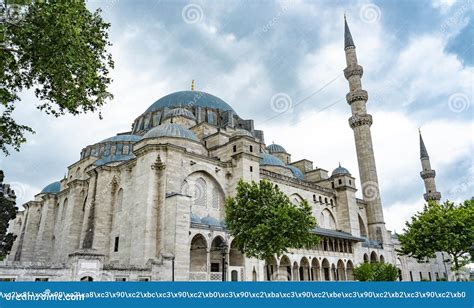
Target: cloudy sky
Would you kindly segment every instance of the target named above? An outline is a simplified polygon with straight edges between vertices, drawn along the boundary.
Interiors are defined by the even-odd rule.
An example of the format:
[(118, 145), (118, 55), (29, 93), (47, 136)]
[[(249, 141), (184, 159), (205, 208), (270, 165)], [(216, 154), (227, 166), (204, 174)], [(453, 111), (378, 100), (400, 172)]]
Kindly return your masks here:
[(420, 126), (434, 168), (437, 172), (436, 181), (444, 199), (460, 201), (474, 196), (474, 171), (472, 158), (474, 143), (473, 108), (474, 60), (474, 27), (473, 0), (395, 1), (253, 1), (161, 1), (90, 0), (88, 6), (93, 10), (102, 7), (104, 19), (111, 23), (112, 53), (116, 64), (111, 89), (116, 98), (103, 109), (104, 120), (99, 120), (97, 113), (57, 119), (43, 114), (33, 106), (40, 104), (31, 93), (24, 93), (14, 115), (18, 122), (31, 126), (36, 132), (20, 150), (7, 157), (0, 156), (0, 167), (6, 171), (6, 179), (16, 190), (19, 203), (32, 199), (44, 186), (63, 177), (69, 165), (78, 160), (81, 149), (85, 146), (130, 129), (133, 120), (157, 99), (169, 93), (190, 88), (191, 80), (195, 78), (197, 89), (212, 93), (229, 103), (241, 117), (254, 119), (256, 128), (264, 130), (267, 144), (273, 141), (284, 146), (295, 161), (304, 158), (314, 161), (314, 165), (332, 171), (340, 162), (358, 179), (358, 172), (353, 133), (348, 124), (350, 108), (345, 101), (348, 85), (342, 73), (345, 66), (343, 43), (343, 16), (345, 11), (353, 35), (360, 64), (364, 67), (363, 86), (369, 93), (368, 111), (374, 118), (372, 132), (387, 229), (401, 231), (407, 219), (423, 206), (424, 187), (420, 175), (418, 132)]

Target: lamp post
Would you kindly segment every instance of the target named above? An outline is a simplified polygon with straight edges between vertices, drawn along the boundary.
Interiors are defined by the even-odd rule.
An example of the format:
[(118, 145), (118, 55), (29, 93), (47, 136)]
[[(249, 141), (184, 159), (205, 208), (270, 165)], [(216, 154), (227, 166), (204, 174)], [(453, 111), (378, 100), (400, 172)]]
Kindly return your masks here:
[(173, 255), (172, 260), (172, 280), (174, 283), (175, 279), (175, 258)]
[(228, 246), (227, 242), (223, 241), (220, 246), (222, 255), (222, 280), (223, 282), (226, 281), (226, 257)]

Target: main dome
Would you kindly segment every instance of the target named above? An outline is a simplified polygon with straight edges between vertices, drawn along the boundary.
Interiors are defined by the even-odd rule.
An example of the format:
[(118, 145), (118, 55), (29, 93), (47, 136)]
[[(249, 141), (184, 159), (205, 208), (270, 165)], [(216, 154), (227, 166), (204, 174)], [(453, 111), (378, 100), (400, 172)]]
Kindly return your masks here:
[(144, 113), (152, 112), (159, 109), (167, 107), (168, 108), (172, 108), (189, 106), (190, 107), (194, 106), (207, 107), (217, 109), (224, 111), (228, 111), (230, 110), (235, 112), (232, 107), (225, 102), (221, 99), (215, 96), (205, 92), (199, 91), (181, 91), (172, 93), (161, 98), (152, 104)]

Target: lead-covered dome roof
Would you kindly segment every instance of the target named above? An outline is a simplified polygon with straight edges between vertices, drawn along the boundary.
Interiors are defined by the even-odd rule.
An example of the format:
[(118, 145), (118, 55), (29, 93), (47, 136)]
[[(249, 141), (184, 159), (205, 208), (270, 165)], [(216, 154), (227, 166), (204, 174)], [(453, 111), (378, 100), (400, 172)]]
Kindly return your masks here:
[(205, 107), (216, 109), (219, 109), (223, 111), (228, 111), (230, 110), (235, 112), (231, 106), (221, 99), (215, 96), (205, 92), (199, 91), (179, 91), (167, 95), (159, 99), (150, 106), (144, 113), (152, 112), (159, 109), (167, 108), (186, 107), (184, 106), (192, 107), (196, 106)]
[(281, 145), (275, 144), (273, 143), (266, 147), (267, 150), (270, 154), (275, 153), (287, 153), (287, 152)]
[(342, 168), (340, 164), (339, 165), (336, 169), (333, 170), (332, 175), (332, 176), (339, 175), (350, 175), (350, 173), (347, 169), (343, 167)]
[(163, 124), (153, 128), (146, 133), (143, 137), (145, 140), (145, 138), (168, 137), (172, 137), (188, 139), (194, 141), (198, 141), (198, 139), (194, 133), (185, 127), (179, 124), (175, 124), (167, 123), (168, 124)]
[(60, 182), (58, 181), (51, 183), (42, 189), (41, 193), (58, 193), (60, 190)]
[(265, 153), (263, 153), (261, 154), (260, 165), (267, 165), (280, 166), (285, 167), (285, 165), (280, 159), (273, 155)]

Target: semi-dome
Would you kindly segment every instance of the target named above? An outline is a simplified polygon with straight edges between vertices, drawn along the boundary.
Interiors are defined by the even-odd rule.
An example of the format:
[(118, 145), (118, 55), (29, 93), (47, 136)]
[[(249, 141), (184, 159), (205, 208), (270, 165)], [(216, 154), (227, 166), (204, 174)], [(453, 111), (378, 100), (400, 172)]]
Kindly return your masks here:
[(333, 170), (332, 175), (332, 176), (339, 175), (343, 175), (345, 174), (350, 175), (350, 173), (347, 169), (343, 167), (342, 168), (340, 164), (339, 165), (336, 169)]
[(267, 150), (270, 154), (275, 153), (287, 153), (287, 152), (281, 145), (275, 144), (273, 143), (266, 147)]
[(191, 222), (194, 223), (199, 223), (201, 222), (201, 218), (197, 215), (193, 213), (191, 213)]
[(41, 193), (52, 193), (54, 194), (60, 192), (60, 184), (59, 180), (48, 185), (42, 189)]
[(180, 116), (190, 119), (194, 120), (196, 119), (193, 113), (188, 110), (184, 108), (179, 107), (177, 108), (176, 108), (169, 110), (164, 114), (163, 119)]
[(182, 138), (191, 140), (198, 141), (198, 139), (194, 133), (185, 127), (179, 124), (175, 124), (167, 123), (168, 124), (163, 124), (155, 127), (146, 133), (143, 137), (143, 139), (149, 138), (164, 137), (171, 137)]
[(292, 172), (295, 177), (302, 180), (304, 179), (304, 175), (302, 171), (296, 167), (291, 165), (287, 165), (287, 166)]
[(215, 96), (205, 92), (199, 91), (181, 91), (172, 93), (161, 98), (151, 105), (146, 111), (146, 113), (155, 111), (155, 110), (167, 107), (168, 108), (173, 108), (183, 106), (197, 106), (218, 109), (225, 111), (231, 110), (234, 111), (230, 105), (229, 105), (221, 99)]
[(267, 165), (280, 166), (285, 167), (285, 165), (280, 159), (273, 155), (265, 153), (262, 153), (260, 161), (260, 165)]
[(117, 135), (103, 140), (100, 142), (98, 143), (113, 142), (136, 142), (140, 140), (141, 138), (141, 136), (129, 134), (120, 134), (122, 135)]

